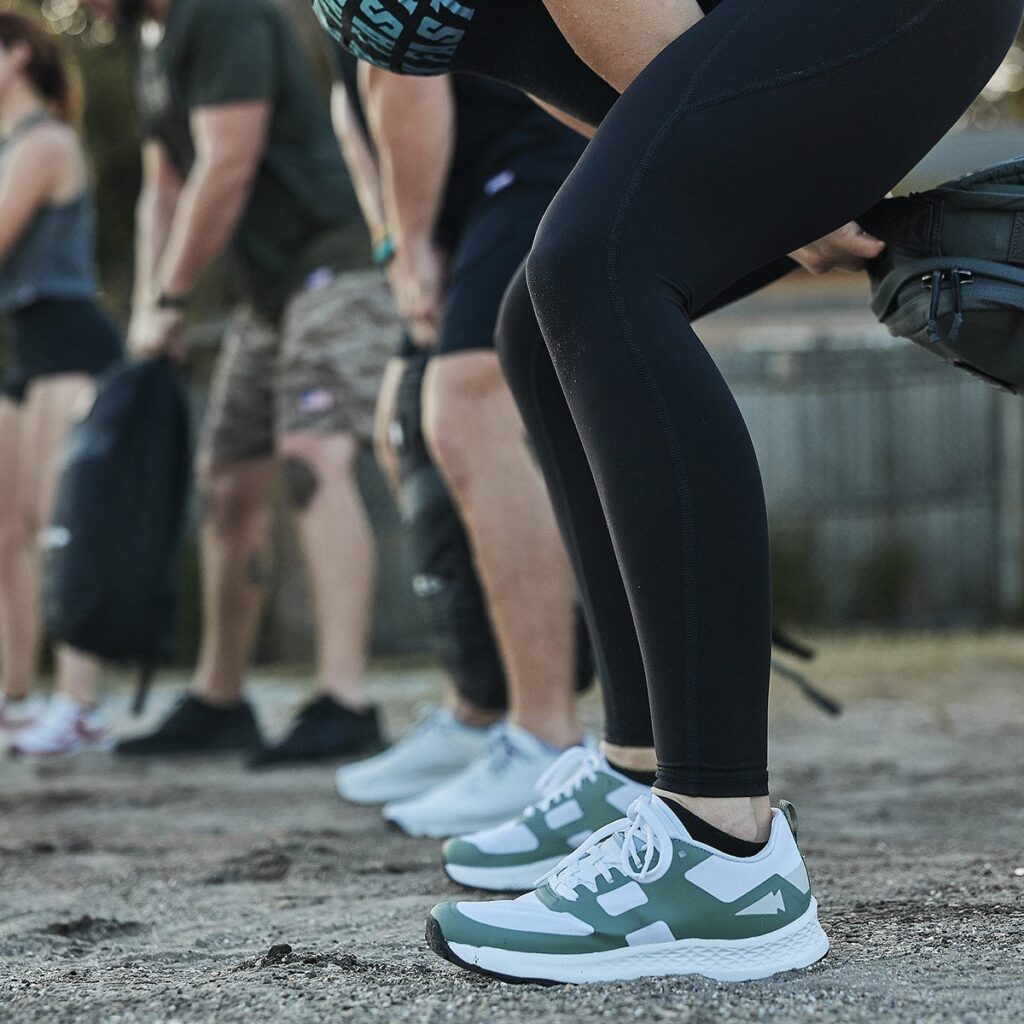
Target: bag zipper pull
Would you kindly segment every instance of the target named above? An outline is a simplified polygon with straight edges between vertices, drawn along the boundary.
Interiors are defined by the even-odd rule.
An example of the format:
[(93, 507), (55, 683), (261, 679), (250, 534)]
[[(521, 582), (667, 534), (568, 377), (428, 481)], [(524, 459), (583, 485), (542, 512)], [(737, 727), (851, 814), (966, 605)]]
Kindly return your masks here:
[[(934, 270), (931, 276), (931, 301), (929, 319), (927, 327), (929, 339), (932, 344), (939, 344), (943, 341), (938, 324), (938, 317), (944, 273), (940, 270)], [(928, 277), (923, 280), (927, 288)]]

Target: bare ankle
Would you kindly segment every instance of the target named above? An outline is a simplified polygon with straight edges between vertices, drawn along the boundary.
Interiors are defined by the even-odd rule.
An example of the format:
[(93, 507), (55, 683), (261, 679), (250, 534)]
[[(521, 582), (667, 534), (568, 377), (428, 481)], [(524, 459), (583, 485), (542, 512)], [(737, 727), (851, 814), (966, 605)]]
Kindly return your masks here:
[(200, 685), (196, 685), (191, 688), (191, 694), (201, 702), (214, 708), (223, 709), (233, 708), (242, 702), (243, 696), (240, 689), (236, 690)]
[(513, 714), (508, 717), (511, 722), (550, 746), (563, 750), (582, 744), (583, 734), (580, 725), (574, 718), (560, 719), (555, 716), (548, 718), (540, 716), (526, 716)]
[(487, 728), (501, 720), (503, 712), (485, 709), (478, 706), (460, 697), (455, 700), (452, 706), (452, 715), (458, 723), (469, 728), (482, 729)]

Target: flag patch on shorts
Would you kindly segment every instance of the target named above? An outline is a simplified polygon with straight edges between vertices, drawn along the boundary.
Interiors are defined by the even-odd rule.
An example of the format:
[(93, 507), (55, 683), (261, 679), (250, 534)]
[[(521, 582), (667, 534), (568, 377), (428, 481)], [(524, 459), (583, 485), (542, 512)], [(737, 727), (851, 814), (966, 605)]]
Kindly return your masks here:
[(326, 412), (334, 407), (335, 402), (334, 393), (330, 389), (323, 387), (318, 387), (305, 390), (299, 397), (298, 405), (300, 412), (313, 414)]

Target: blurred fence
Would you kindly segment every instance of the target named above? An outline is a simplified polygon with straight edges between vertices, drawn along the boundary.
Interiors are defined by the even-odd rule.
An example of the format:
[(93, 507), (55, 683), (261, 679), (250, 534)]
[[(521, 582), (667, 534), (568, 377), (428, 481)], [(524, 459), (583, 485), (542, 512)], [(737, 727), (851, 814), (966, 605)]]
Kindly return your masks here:
[[(1024, 403), (987, 386), (906, 344), (897, 343), (866, 328), (809, 339), (786, 331), (746, 349), (715, 355), (734, 389), (757, 448), (766, 488), (773, 536), (774, 583), (778, 619), (834, 627), (869, 625), (917, 628), (975, 625), (1017, 619), (1024, 606)], [(422, 650), (422, 626), (409, 588), (410, 568), (401, 528), (380, 479), (368, 462), (363, 473), (364, 488), (381, 543), (381, 566), (375, 634), (378, 652)], [(278, 533), (278, 575), (268, 617), (264, 654), (299, 661), (313, 650), (314, 635), (309, 620), (300, 565), (290, 533), (284, 528)]]
[(864, 623), (917, 627), (983, 623), (1015, 617), (1021, 611), (1024, 515), (1024, 405), (906, 344), (896, 343), (869, 330), (852, 335), (824, 337), (789, 346), (777, 343), (721, 355), (720, 365), (735, 390), (759, 453), (771, 517), (777, 610), (780, 617), (840, 626)]

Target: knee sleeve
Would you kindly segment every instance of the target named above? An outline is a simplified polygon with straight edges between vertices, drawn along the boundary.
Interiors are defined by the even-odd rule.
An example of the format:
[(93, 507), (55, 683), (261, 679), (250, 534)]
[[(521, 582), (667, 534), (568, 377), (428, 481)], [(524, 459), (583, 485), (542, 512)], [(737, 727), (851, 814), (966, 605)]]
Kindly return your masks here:
[(459, 695), (481, 709), (499, 711), (507, 707), (507, 689), (504, 670), (463, 526), (441, 477), (430, 458), (420, 424), (422, 418), (421, 393), (427, 358), (414, 358), (400, 383), (396, 400), (396, 420), (390, 435), (396, 440), (400, 480), (399, 503), (410, 537), (415, 567), (413, 589), (426, 621), (431, 650), (451, 676)]

